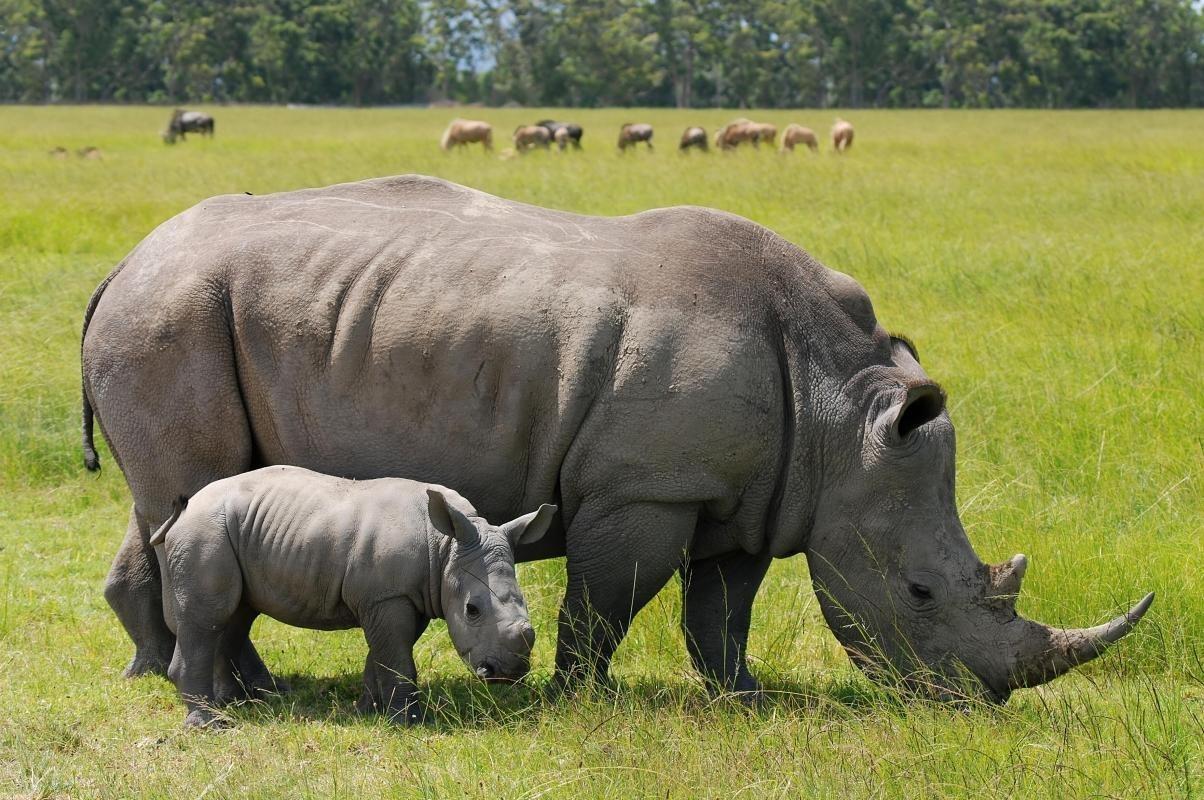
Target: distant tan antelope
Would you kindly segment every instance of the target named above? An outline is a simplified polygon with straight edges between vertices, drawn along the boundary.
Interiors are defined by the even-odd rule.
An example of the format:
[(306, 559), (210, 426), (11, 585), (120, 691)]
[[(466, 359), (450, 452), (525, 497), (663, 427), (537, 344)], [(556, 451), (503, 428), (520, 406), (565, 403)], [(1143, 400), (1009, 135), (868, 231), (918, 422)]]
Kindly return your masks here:
[(445, 151), (454, 146), (466, 147), (470, 143), (481, 143), (486, 151), (492, 150), (492, 127), (488, 122), (460, 119), (456, 119), (451, 122), (441, 138), (440, 146)]
[(833, 147), (838, 154), (846, 151), (852, 146), (854, 137), (854, 130), (852, 124), (838, 117), (831, 130), (831, 135)]
[(813, 152), (818, 152), (818, 142), (817, 137), (813, 130), (804, 126), (792, 123), (786, 127), (783, 133), (780, 152), (792, 151), (797, 144), (804, 144)]
[(537, 125), (526, 126), (521, 124), (513, 133), (513, 143), (517, 152), (523, 153), (535, 147), (550, 148), (551, 134), (547, 128)]

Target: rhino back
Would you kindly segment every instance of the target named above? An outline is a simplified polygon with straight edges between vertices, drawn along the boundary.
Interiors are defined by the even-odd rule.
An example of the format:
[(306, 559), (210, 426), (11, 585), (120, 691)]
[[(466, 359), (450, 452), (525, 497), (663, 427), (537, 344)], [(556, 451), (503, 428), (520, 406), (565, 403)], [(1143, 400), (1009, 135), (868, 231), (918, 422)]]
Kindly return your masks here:
[(206, 201), (163, 226), (135, 252), (109, 291), (122, 291), (132, 313), (183, 337), (190, 331), (227, 331), (259, 463), (290, 463), (349, 477), (409, 476), (455, 487), (470, 496), (487, 518), (510, 518), (543, 502), (558, 502), (568, 522), (585, 494), (606, 493), (616, 505), (641, 500), (702, 503), (721, 520), (741, 509), (744, 530), (763, 528), (782, 465), (786, 406), (782, 340), (797, 337), (785, 315), (816, 316), (808, 305), (833, 275), (788, 243), (749, 221), (705, 209), (675, 208), (616, 218), (585, 217), (514, 203), (430, 178), (401, 177), (263, 197), (228, 196)]

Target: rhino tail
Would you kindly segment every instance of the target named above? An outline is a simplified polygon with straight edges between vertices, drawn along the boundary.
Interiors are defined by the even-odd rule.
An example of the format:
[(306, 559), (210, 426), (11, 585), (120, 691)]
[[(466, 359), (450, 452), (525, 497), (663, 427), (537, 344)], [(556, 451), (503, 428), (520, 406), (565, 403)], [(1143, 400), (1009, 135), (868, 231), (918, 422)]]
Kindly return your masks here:
[(175, 523), (186, 508), (188, 501), (187, 497), (181, 495), (174, 501), (172, 513), (168, 520), (153, 533), (149, 539), (148, 544), (153, 547), (164, 543), (167, 534), (169, 530)]
[(86, 308), (81, 335), (81, 384), (82, 406), (82, 440), (85, 469), (95, 472), (100, 470), (100, 460), (95, 448), (94, 437), (94, 411), (88, 396), (86, 379), (83, 375), (83, 348), (90, 322), (103, 293), (125, 264), (124, 260), (100, 283), (92, 295)]

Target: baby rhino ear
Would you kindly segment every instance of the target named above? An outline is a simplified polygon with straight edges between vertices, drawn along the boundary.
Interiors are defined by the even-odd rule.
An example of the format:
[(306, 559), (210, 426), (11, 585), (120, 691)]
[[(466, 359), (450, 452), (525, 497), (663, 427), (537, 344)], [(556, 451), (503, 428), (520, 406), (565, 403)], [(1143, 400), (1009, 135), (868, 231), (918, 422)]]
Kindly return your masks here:
[(502, 525), (500, 529), (508, 538), (512, 546), (532, 544), (542, 538), (549, 529), (557, 510), (556, 505), (542, 504), (539, 509)]
[(442, 493), (435, 489), (428, 487), (428, 515), (435, 529), (444, 535), (455, 539), (462, 544), (469, 544), (477, 539), (478, 533), (476, 528), (466, 515), (447, 503), (446, 499)]

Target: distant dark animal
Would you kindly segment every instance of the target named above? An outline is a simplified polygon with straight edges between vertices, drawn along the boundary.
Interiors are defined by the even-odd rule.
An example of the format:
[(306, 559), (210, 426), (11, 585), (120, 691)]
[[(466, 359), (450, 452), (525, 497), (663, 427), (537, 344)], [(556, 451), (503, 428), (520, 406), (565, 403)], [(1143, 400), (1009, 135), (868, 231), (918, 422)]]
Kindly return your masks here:
[(537, 125), (527, 126), (520, 125), (513, 133), (513, 140), (516, 151), (520, 153), (524, 153), (536, 147), (549, 148), (551, 139), (551, 132), (545, 127)]
[(629, 147), (633, 147), (640, 142), (646, 143), (648, 149), (652, 149), (653, 126), (646, 124), (638, 124), (626, 123), (621, 126), (618, 142), (618, 146), (621, 151), (625, 151)]
[(696, 148), (705, 151), (709, 149), (708, 138), (705, 129), (701, 127), (689, 127), (683, 132), (680, 143), (679, 148), (682, 152), (691, 148)]
[(173, 112), (167, 128), (163, 134), (163, 138), (166, 143), (173, 144), (177, 139), (186, 140), (186, 133), (191, 132), (212, 137), (215, 131), (215, 122), (213, 116), (200, 112), (176, 108)]
[[(558, 144), (561, 150), (565, 149), (565, 145), (571, 143), (574, 149), (580, 149), (584, 129), (579, 124), (549, 120), (542, 120), (535, 124), (548, 129), (553, 138)], [(565, 131), (564, 137), (558, 137), (559, 131)], [(567, 141), (561, 141), (566, 137)]]
[(818, 141), (816, 135), (812, 129), (793, 123), (786, 127), (783, 133), (780, 152), (792, 151), (797, 144), (804, 144), (813, 152), (818, 152)]
[(470, 143), (480, 142), (486, 151), (492, 150), (492, 127), (488, 122), (460, 119), (456, 119), (451, 122), (441, 138), (440, 147), (445, 151), (454, 146), (466, 146)]
[(58, 146), (48, 151), (47, 151), (50, 156), (56, 159), (63, 160), (68, 158), (69, 152), (65, 147)]
[(846, 151), (852, 146), (854, 137), (854, 130), (852, 124), (842, 119), (838, 118), (831, 129), (831, 133), (833, 148), (838, 154)]

